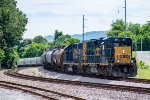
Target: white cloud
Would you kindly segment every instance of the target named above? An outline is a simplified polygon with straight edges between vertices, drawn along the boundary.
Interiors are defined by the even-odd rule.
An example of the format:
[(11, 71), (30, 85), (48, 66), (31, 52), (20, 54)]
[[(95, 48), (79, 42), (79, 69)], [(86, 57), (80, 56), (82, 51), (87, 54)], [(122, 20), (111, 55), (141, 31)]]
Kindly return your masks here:
[[(120, 7), (119, 8), (120, 13), (117, 13), (117, 6), (124, 6), (124, 0), (17, 0), (18, 4), (18, 7), (27, 15), (29, 22), (28, 20), (27, 30), (24, 35), (24, 37), (32, 38), (36, 35), (43, 35), (43, 36), (51, 34), (52, 35), (56, 29), (62, 30), (64, 33), (69, 34), (82, 33), (82, 16), (84, 13), (86, 18), (85, 25), (88, 27), (84, 29), (86, 30), (84, 31), (101, 30), (107, 30), (110, 28), (111, 22), (117, 18), (123, 18), (124, 20), (124, 9)], [(150, 1), (148, 0), (127, 0), (127, 21), (130, 22), (140, 23), (142, 24), (146, 22), (146, 21), (150, 19), (150, 5), (149, 7)]]

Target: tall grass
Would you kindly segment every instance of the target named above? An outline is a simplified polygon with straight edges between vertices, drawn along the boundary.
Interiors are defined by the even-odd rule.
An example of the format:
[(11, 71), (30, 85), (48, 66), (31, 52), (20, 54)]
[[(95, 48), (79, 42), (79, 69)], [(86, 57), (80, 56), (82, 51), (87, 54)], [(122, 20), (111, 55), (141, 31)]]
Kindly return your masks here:
[(136, 54), (136, 52), (134, 51), (132, 51), (132, 58), (135, 58)]
[(145, 64), (143, 61), (139, 61), (141, 62), (137, 62), (138, 71), (136, 77), (136, 78), (143, 79), (150, 79), (150, 67), (146, 65)]
[(150, 79), (150, 70), (142, 69), (138, 69), (138, 71), (136, 77), (136, 78), (141, 79)]

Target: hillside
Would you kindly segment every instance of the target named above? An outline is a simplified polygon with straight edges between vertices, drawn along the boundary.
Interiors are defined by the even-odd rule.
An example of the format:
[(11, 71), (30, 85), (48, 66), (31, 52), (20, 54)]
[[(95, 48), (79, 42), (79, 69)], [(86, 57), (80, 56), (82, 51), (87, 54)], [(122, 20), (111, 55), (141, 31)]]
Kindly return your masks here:
[[(106, 33), (106, 31), (92, 31), (90, 32), (86, 32), (85, 35), (85, 40), (96, 39), (107, 36), (105, 35)], [(75, 34), (70, 36), (73, 38), (78, 38), (81, 42), (82, 40), (82, 34)], [(54, 40), (54, 36), (53, 35), (49, 35), (44, 37), (50, 42)]]

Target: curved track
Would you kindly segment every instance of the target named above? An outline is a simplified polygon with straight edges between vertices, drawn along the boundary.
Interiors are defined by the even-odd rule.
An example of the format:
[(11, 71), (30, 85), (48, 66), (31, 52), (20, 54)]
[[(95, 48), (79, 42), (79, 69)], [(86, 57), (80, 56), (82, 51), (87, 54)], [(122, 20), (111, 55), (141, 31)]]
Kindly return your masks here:
[[(73, 75), (77, 75), (85, 77), (93, 78), (102, 79), (112, 80), (121, 81), (129, 82), (138, 83), (150, 84), (150, 80), (146, 79), (142, 79), (132, 78), (117, 78), (106, 76), (99, 75), (95, 75), (89, 74), (91, 75), (87, 74), (83, 74), (77, 73), (76, 74), (71, 72), (70, 74), (70, 72), (66, 73), (68, 72), (64, 72), (57, 70), (53, 71), (55, 70), (50, 70), (53, 72), (55, 72), (63, 74)], [(18, 70), (26, 69), (26, 67), (23, 67)], [(48, 70), (50, 69), (46, 69), (44, 70)]]
[[(0, 86), (5, 87), (12, 89), (20, 90), (26, 92), (30, 93), (34, 95), (40, 96), (46, 99), (51, 100), (65, 99), (78, 100), (86, 100), (79, 97), (72, 96), (65, 94), (57, 92), (54, 91), (41, 88), (27, 85), (23, 85), (21, 84), (15, 83), (4, 81), (0, 81)], [(14, 76), (16, 77), (13, 71), (7, 71), (9, 72), (4, 72), (5, 75)], [(27, 78), (25, 79), (29, 79), (31, 78)], [(24, 78), (22, 77), (21, 77), (19, 78)]]
[(109, 84), (93, 83), (86, 82), (74, 81), (65, 80), (55, 79), (47, 78), (43, 78), (32, 76), (20, 74), (16, 71), (8, 71), (6, 72), (5, 73), (5, 74), (10, 76), (20, 78), (37, 81), (47, 82), (51, 83), (55, 83), (60, 84), (60, 83), (62, 84), (73, 85), (84, 86), (92, 88), (108, 89), (111, 90), (127, 91), (133, 92), (137, 93), (150, 94), (150, 90), (149, 88), (137, 87), (128, 86), (116, 85)]
[(26, 85), (19, 84), (10, 82), (2, 81), (0, 81), (0, 86), (6, 87), (11, 89), (15, 89), (30, 93), (35, 95), (40, 96), (46, 99), (54, 100), (58, 100), (60, 98), (66, 98), (64, 99), (70, 98), (76, 100), (85, 100), (77, 97), (75, 97), (68, 95), (64, 94), (49, 90), (35, 87)]
[[(125, 82), (133, 82), (133, 83), (144, 83), (144, 84), (150, 84), (150, 80), (147, 79), (137, 79), (137, 78), (114, 78), (114, 77), (109, 77), (110, 76), (92, 75), (92, 74), (91, 75), (88, 75), (88, 74), (75, 74), (75, 75), (79, 75), (84, 77), (89, 77), (89, 78), (97, 78), (97, 79), (107, 79), (107, 80), (115, 80), (115, 81), (125, 81)], [(72, 75), (73, 74), (74, 75), (74, 73), (65, 73), (65, 72), (61, 72), (61, 71), (54, 71), (54, 72), (57, 72), (62, 74), (69, 74), (69, 75)], [(47, 70), (47, 69), (46, 69)], [(52, 71), (53, 71), (53, 70)]]

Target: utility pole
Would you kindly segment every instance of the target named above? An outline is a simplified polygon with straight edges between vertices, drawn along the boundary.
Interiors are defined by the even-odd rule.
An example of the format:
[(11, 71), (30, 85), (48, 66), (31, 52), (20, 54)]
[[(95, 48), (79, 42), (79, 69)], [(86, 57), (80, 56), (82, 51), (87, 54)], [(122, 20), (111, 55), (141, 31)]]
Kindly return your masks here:
[[(127, 9), (126, 11), (127, 5), (126, 4), (126, 0), (125, 1), (125, 6), (124, 7), (120, 6), (117, 7), (119, 8), (120, 7), (125, 9), (125, 30), (124, 28), (125, 32), (125, 37), (127, 37), (127, 21), (126, 17)], [(118, 12), (119, 14), (119, 10), (118, 8)]]
[(83, 14), (83, 43), (84, 41), (84, 26), (85, 28), (84, 24), (84, 19), (85, 21), (84, 16)]
[(126, 0), (125, 1), (125, 37), (127, 37), (127, 31), (126, 18)]

